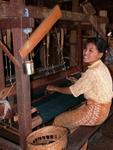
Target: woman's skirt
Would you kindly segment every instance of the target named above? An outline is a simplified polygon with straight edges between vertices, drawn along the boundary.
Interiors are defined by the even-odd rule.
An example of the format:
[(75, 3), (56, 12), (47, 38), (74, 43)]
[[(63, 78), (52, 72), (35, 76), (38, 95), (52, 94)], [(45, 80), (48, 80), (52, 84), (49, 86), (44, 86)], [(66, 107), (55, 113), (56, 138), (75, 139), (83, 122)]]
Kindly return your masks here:
[(74, 131), (76, 129), (80, 126), (93, 126), (98, 125), (104, 122), (106, 119), (109, 113), (110, 109), (111, 103), (104, 104), (98, 103), (93, 100), (87, 100), (85, 104), (84, 104), (78, 108), (74, 109), (70, 111), (65, 112), (56, 117), (53, 124), (55, 125), (67, 127), (67, 128), (71, 130), (69, 131)]

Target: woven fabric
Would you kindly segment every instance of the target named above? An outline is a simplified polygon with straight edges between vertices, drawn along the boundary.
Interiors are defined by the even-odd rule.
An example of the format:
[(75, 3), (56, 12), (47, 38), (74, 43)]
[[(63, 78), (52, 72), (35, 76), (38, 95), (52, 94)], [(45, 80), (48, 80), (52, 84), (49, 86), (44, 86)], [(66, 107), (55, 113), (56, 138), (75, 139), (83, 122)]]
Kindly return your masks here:
[(61, 94), (59, 93), (55, 93), (50, 96), (45, 98), (44, 98), (42, 102), (36, 103), (32, 105), (36, 108), (37, 108), (38, 111), (43, 121), (43, 123), (45, 123), (51, 120), (57, 116), (58, 115), (62, 113), (70, 108), (72, 108), (72, 107), (80, 105), (84, 100), (84, 96), (82, 95), (80, 95), (80, 96), (76, 98), (72, 95)]

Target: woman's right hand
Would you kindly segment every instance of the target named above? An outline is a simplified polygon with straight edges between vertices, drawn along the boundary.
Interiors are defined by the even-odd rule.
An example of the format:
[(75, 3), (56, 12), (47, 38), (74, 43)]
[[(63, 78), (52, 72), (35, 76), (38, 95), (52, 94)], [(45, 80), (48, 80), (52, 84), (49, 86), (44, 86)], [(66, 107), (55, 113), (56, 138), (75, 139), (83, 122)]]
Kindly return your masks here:
[(67, 81), (68, 80), (73, 84), (78, 80), (74, 77), (66, 77)]

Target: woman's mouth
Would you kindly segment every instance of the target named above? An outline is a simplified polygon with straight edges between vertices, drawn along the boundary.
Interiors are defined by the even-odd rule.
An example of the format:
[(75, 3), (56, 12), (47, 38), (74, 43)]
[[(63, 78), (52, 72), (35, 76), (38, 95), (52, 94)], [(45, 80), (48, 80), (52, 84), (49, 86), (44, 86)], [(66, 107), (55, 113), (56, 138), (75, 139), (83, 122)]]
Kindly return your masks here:
[(84, 59), (88, 59), (88, 57), (87, 56), (83, 56)]

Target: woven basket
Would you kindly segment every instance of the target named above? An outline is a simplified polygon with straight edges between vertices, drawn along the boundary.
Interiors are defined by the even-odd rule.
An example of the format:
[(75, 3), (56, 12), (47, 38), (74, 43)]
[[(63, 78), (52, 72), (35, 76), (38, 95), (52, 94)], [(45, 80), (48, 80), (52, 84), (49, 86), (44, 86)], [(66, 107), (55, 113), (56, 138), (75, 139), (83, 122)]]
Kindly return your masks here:
[(48, 126), (44, 127), (38, 130), (31, 133), (27, 138), (27, 150), (65, 150), (67, 145), (67, 138), (68, 130), (66, 128), (54, 126)]

